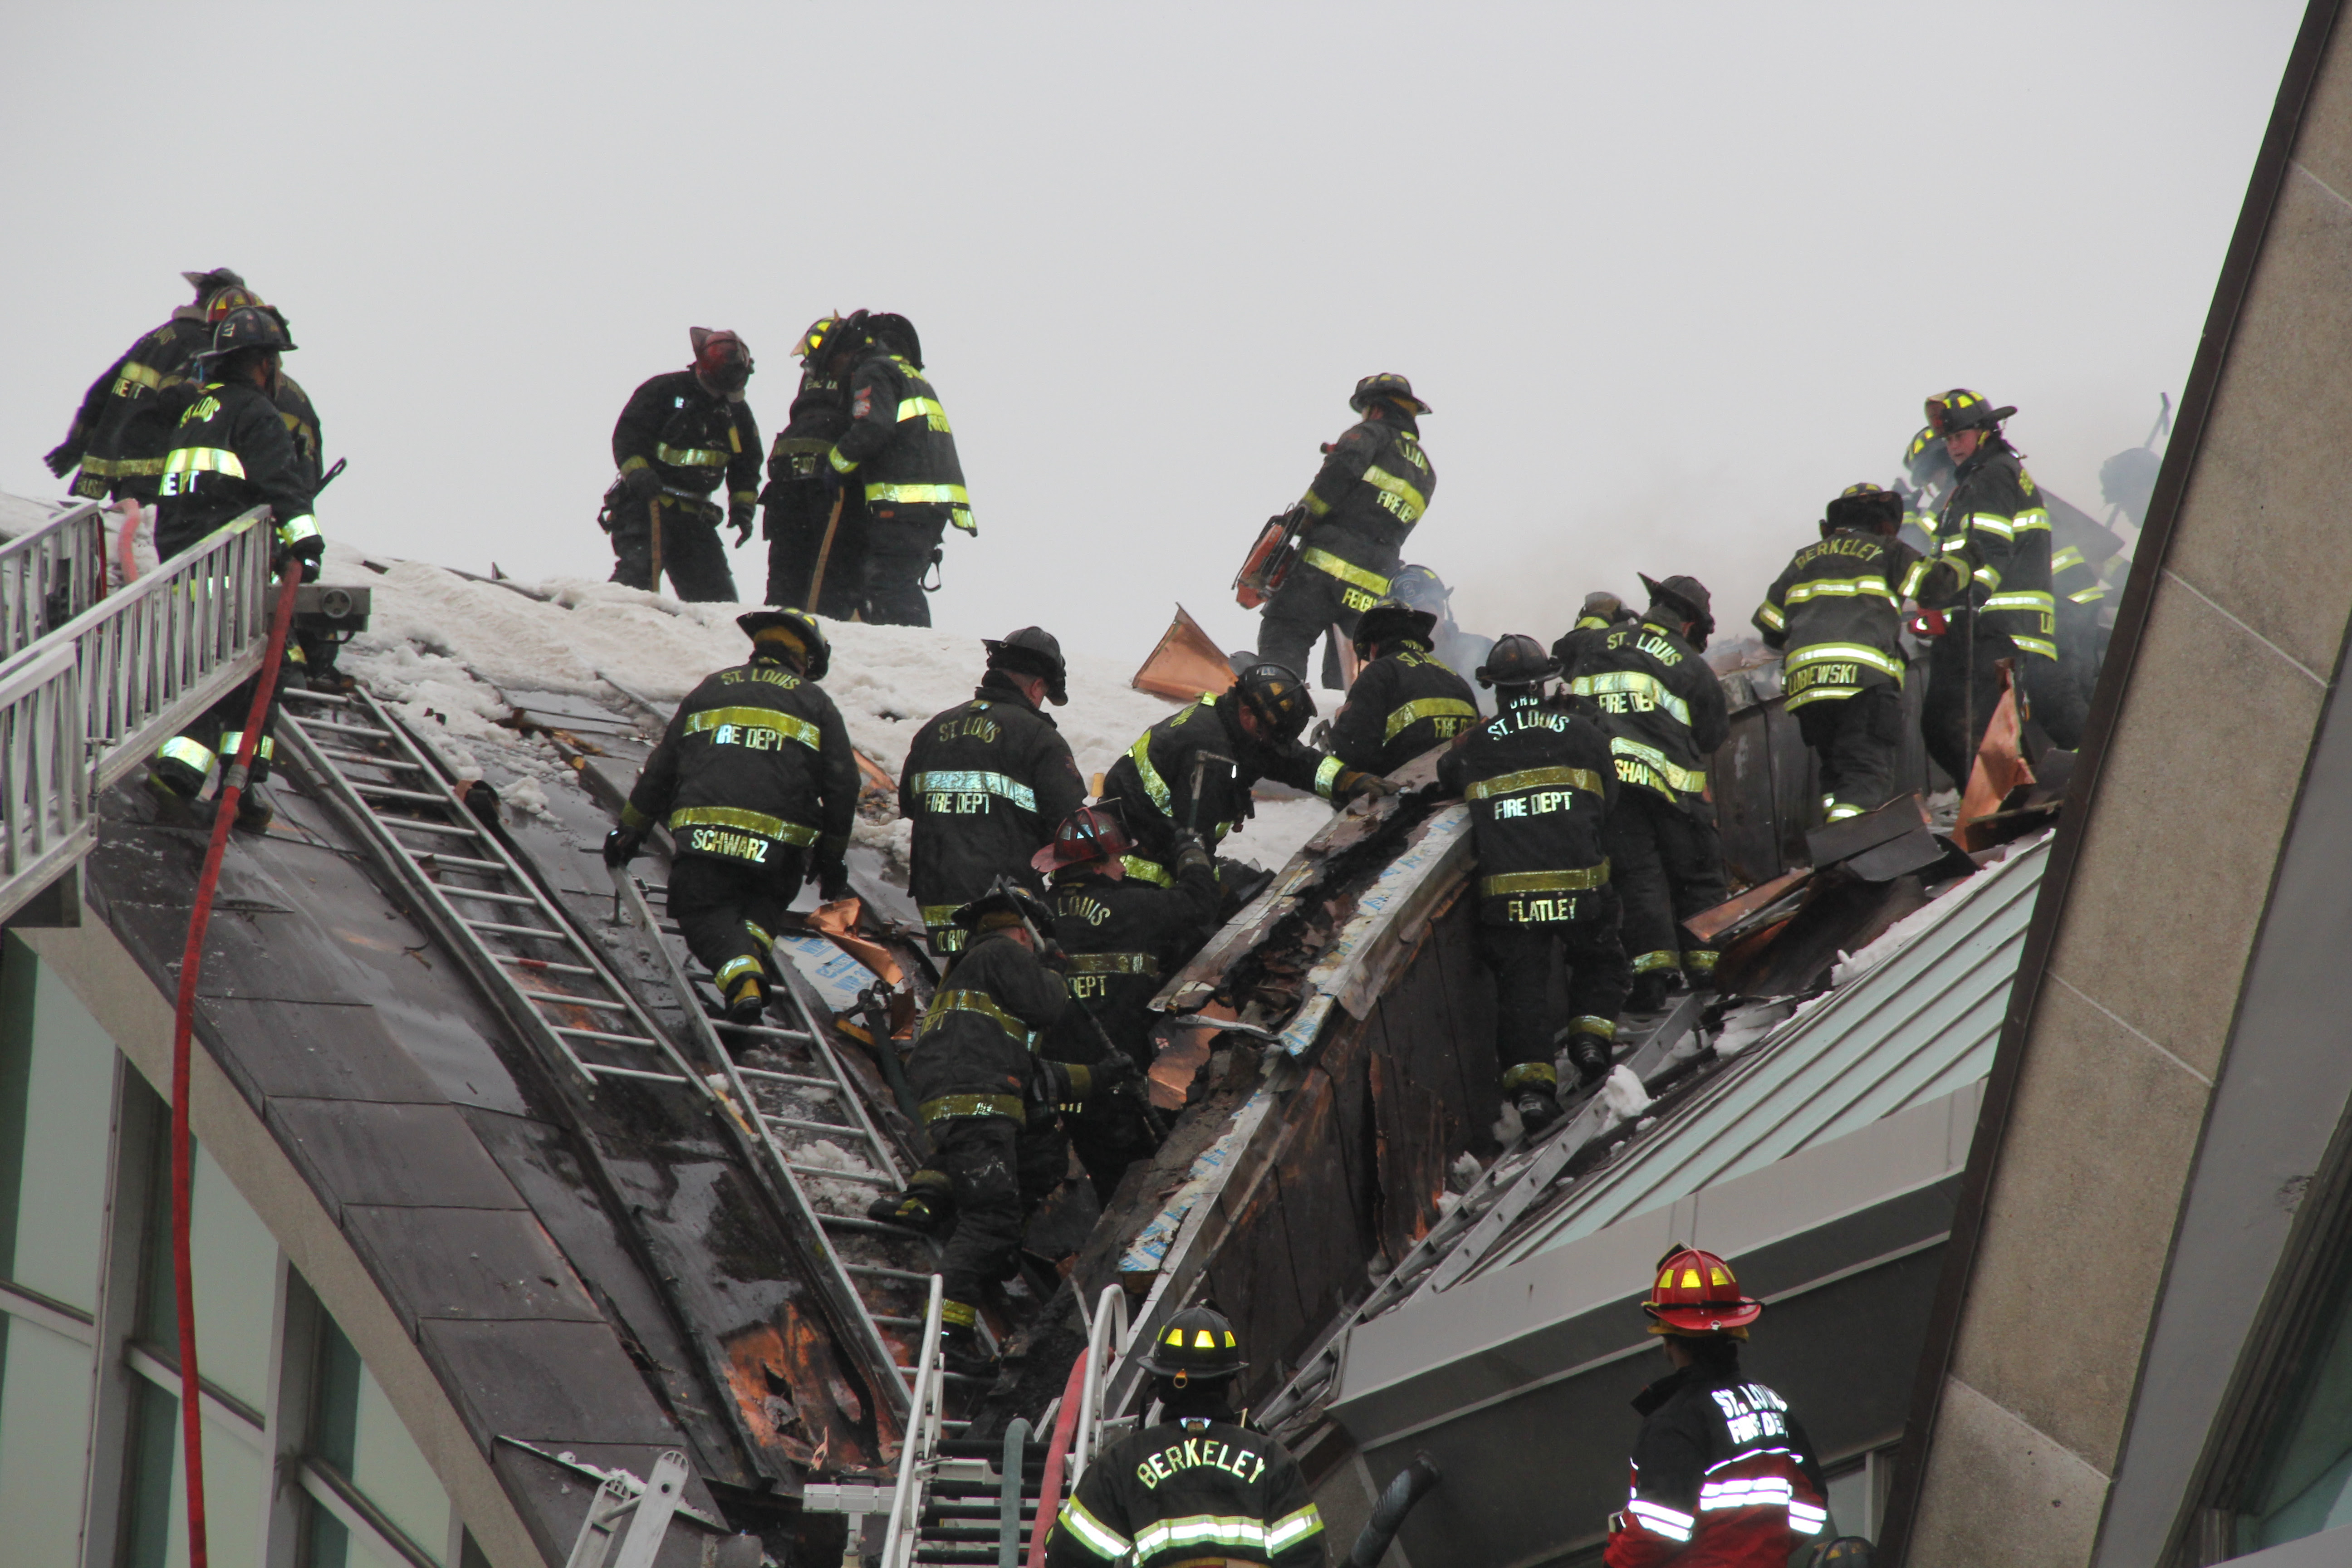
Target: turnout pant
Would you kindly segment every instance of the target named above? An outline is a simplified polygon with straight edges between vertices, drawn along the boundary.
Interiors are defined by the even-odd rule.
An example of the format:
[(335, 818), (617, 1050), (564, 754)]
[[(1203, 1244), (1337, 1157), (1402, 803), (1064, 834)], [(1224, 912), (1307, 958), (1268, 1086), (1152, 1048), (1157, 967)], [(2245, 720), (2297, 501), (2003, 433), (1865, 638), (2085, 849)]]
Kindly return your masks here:
[(1998, 660), (2010, 659), (2014, 681), (2036, 723), (2058, 745), (2078, 744), (2088, 705), (2078, 674), (2059, 662), (2019, 648), (2007, 634), (1990, 626), (1969, 627), (1975, 617), (1965, 613), (1955, 616), (1949, 630), (1935, 640), (1929, 665), (1929, 686), (1921, 714), (1922, 733), (1931, 759), (1965, 792), (1975, 755), (2000, 696)]
[(1902, 745), (1902, 689), (1887, 684), (1865, 688), (1849, 697), (1814, 700), (1796, 710), (1801, 734), (1818, 762), (1826, 819), (1833, 822), (1874, 809), (1890, 798), (1894, 768)]
[(931, 623), (927, 596), (920, 584), (938, 556), (950, 510), (943, 505), (922, 503), (873, 508), (866, 531), (863, 575), (863, 616), (869, 623), (929, 626)]
[[(686, 508), (673, 503), (661, 506), (661, 568), (679, 600), (690, 602), (734, 602), (738, 596), (726, 550), (719, 538), (717, 511)], [(621, 508), (613, 523), (610, 536), (616, 561), (609, 581), (648, 591), (658, 591), (653, 570), (653, 530), (648, 510), (633, 504)]]
[[(866, 521), (862, 499), (853, 488), (842, 490), (843, 505), (829, 550), (824, 545), (827, 524), (833, 520), (832, 497), (819, 482), (795, 480), (789, 492), (774, 487), (764, 515), (770, 558), (764, 603), (773, 606), (804, 608), (832, 619), (846, 620), (858, 611), (864, 594)], [(807, 601), (821, 552), (825, 562), (821, 603), (811, 606)]]
[(1027, 1220), (1061, 1180), (1066, 1168), (1066, 1145), (1048, 1107), (1031, 1107), (1027, 1123), (995, 1115), (942, 1118), (928, 1124), (933, 1153), (910, 1182), (912, 1188), (952, 1193), (954, 1220), (944, 1247), (941, 1268), (948, 1326), (971, 1326), (984, 1285), (1009, 1276), (1015, 1268)]
[(700, 854), (681, 854), (671, 863), (666, 906), (693, 955), (711, 969), (722, 997), (744, 973), (772, 974), (772, 940), (801, 884), (805, 852), (780, 846), (771, 850), (771, 863), (758, 864)]
[[(1307, 662), (1317, 640), (1336, 624), (1343, 636), (1351, 636), (1360, 616), (1380, 596), (1361, 585), (1347, 583), (1303, 562), (1297, 563), (1264, 608), (1257, 650), (1257, 660), (1282, 665), (1308, 683), (1315, 679)], [(1394, 572), (1392, 564), (1381, 571)]]
[[(153, 766), (184, 796), (194, 797), (215, 765), (226, 771), (234, 762), (257, 684), (257, 676), (243, 683), (203, 712), (192, 726), (165, 741), (157, 750)], [(274, 758), (274, 728), (286, 685), (302, 681), (301, 667), (289, 659), (282, 666), (247, 779), (248, 786), (265, 784), (269, 777)]]
[(1679, 930), (1679, 922), (1722, 902), (1727, 895), (1719, 837), (1710, 812), (1703, 817), (1642, 787), (1622, 786), (1604, 830), (1612, 882), (1622, 904), (1623, 945), (1637, 986), (1653, 975), (1685, 974), (1694, 985), (1711, 984), (1717, 954)]
[[(1630, 986), (1631, 974), (1620, 937), (1618, 910), (1612, 902), (1604, 915), (1571, 923), (1477, 926), (1475, 935), (1477, 957), (1494, 976), (1496, 994), (1496, 1053), (1506, 1093), (1531, 1085), (1549, 1089), (1556, 1087), (1555, 1055), (1562, 1034), (1592, 1034), (1605, 1047), (1614, 1040), (1616, 1020)], [(1557, 999), (1552, 975), (1565, 963), (1565, 1006)]]

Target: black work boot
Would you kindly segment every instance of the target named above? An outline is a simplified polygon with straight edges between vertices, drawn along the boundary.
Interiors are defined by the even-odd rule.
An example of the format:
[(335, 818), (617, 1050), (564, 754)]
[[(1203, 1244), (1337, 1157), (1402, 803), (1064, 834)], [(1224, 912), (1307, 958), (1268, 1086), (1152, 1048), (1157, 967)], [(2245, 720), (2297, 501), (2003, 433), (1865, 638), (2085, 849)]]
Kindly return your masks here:
[(763, 978), (754, 972), (738, 979), (729, 993), (726, 1016), (729, 1022), (740, 1026), (757, 1026), (765, 1016), (767, 997)]
[(1580, 1030), (1568, 1036), (1565, 1043), (1568, 1053), (1578, 1072), (1580, 1088), (1592, 1088), (1607, 1077), (1612, 1066), (1612, 1043), (1589, 1031)]
[(1635, 977), (1624, 1005), (1628, 1013), (1654, 1014), (1664, 1011), (1680, 981), (1680, 971), (1670, 969), (1653, 969)]
[(997, 1359), (983, 1347), (979, 1339), (976, 1327), (971, 1323), (945, 1323), (941, 1331), (941, 1362), (947, 1372), (968, 1377), (992, 1381), (997, 1375), (999, 1365)]
[(274, 821), (275, 814), (274, 802), (264, 786), (257, 783), (248, 784), (239, 795), (235, 826), (241, 830), (257, 835), (266, 833)]
[(1562, 1109), (1555, 1094), (1540, 1088), (1530, 1086), (1519, 1089), (1513, 1102), (1527, 1135), (1531, 1140), (1557, 1121), (1562, 1116)]
[(898, 1226), (927, 1235), (937, 1236), (947, 1230), (949, 1216), (943, 1205), (936, 1204), (933, 1195), (919, 1187), (877, 1198), (869, 1205), (866, 1216), (877, 1222)]

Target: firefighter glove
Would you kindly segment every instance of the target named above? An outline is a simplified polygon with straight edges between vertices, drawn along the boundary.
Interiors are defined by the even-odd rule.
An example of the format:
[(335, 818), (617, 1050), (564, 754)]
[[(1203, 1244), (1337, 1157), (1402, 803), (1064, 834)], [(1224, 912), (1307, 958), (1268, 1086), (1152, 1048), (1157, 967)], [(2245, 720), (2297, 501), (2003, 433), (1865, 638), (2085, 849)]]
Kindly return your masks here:
[(1090, 1065), (1089, 1070), (1094, 1089), (1098, 1091), (1108, 1090), (1132, 1081), (1139, 1076), (1136, 1064), (1124, 1051), (1109, 1050), (1098, 1061)]
[(281, 574), (290, 565), (299, 562), (301, 582), (311, 583), (319, 580), (325, 545), (324, 537), (314, 531), (292, 542), (280, 542), (274, 564)]
[(61, 479), (78, 465), (80, 456), (72, 442), (68, 441), (52, 449), (45, 455), (44, 461), (53, 477)]
[(737, 548), (740, 547), (747, 543), (754, 526), (753, 506), (745, 502), (736, 502), (730, 505), (730, 522), (737, 529)]
[(1213, 861), (1200, 835), (1193, 832), (1180, 832), (1174, 839), (1175, 852), (1174, 865), (1180, 873), (1195, 865), (1203, 866), (1213, 865)]
[(1383, 776), (1356, 770), (1348, 770), (1340, 774), (1336, 783), (1335, 793), (1345, 797), (1375, 800), (1398, 794), (1398, 786)]
[(849, 841), (846, 836), (826, 835), (818, 840), (805, 879), (817, 883), (822, 902), (832, 903), (849, 897), (851, 890), (845, 866), (845, 857)]
[(624, 826), (615, 826), (608, 832), (603, 847), (603, 857), (608, 867), (618, 868), (625, 866), (641, 851), (646, 837), (645, 831)]
[(625, 470), (623, 476), (623, 483), (628, 498), (642, 502), (650, 501), (661, 489), (660, 476), (649, 465)]

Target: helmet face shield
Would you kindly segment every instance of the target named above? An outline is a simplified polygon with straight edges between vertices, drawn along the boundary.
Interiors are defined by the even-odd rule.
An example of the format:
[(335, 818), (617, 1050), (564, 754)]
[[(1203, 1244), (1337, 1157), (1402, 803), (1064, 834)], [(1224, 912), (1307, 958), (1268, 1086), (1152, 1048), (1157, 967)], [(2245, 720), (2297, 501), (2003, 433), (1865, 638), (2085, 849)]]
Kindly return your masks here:
[(1235, 684), (1239, 702), (1278, 740), (1290, 742), (1302, 733), (1317, 710), (1312, 694), (1297, 675), (1280, 665), (1260, 664), (1244, 672)]

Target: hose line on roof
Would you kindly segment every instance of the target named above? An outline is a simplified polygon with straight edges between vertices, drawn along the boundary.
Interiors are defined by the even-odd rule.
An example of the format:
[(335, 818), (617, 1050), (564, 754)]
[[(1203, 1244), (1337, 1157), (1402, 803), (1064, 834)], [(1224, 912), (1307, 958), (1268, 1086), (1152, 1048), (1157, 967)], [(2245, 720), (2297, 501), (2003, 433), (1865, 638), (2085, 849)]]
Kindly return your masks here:
[(191, 1138), (189, 1105), (192, 1068), (192, 1027), (206, 929), (227, 840), (256, 750), (267, 721), (302, 574), (290, 562), (284, 565), (262, 668), (233, 763), (224, 772), (209, 844), (193, 907), (175, 1010), (171, 1102), (172, 1246), (176, 1311), (190, 1568), (208, 1568), (200, 1391), (194, 1316), (191, 1241)]

